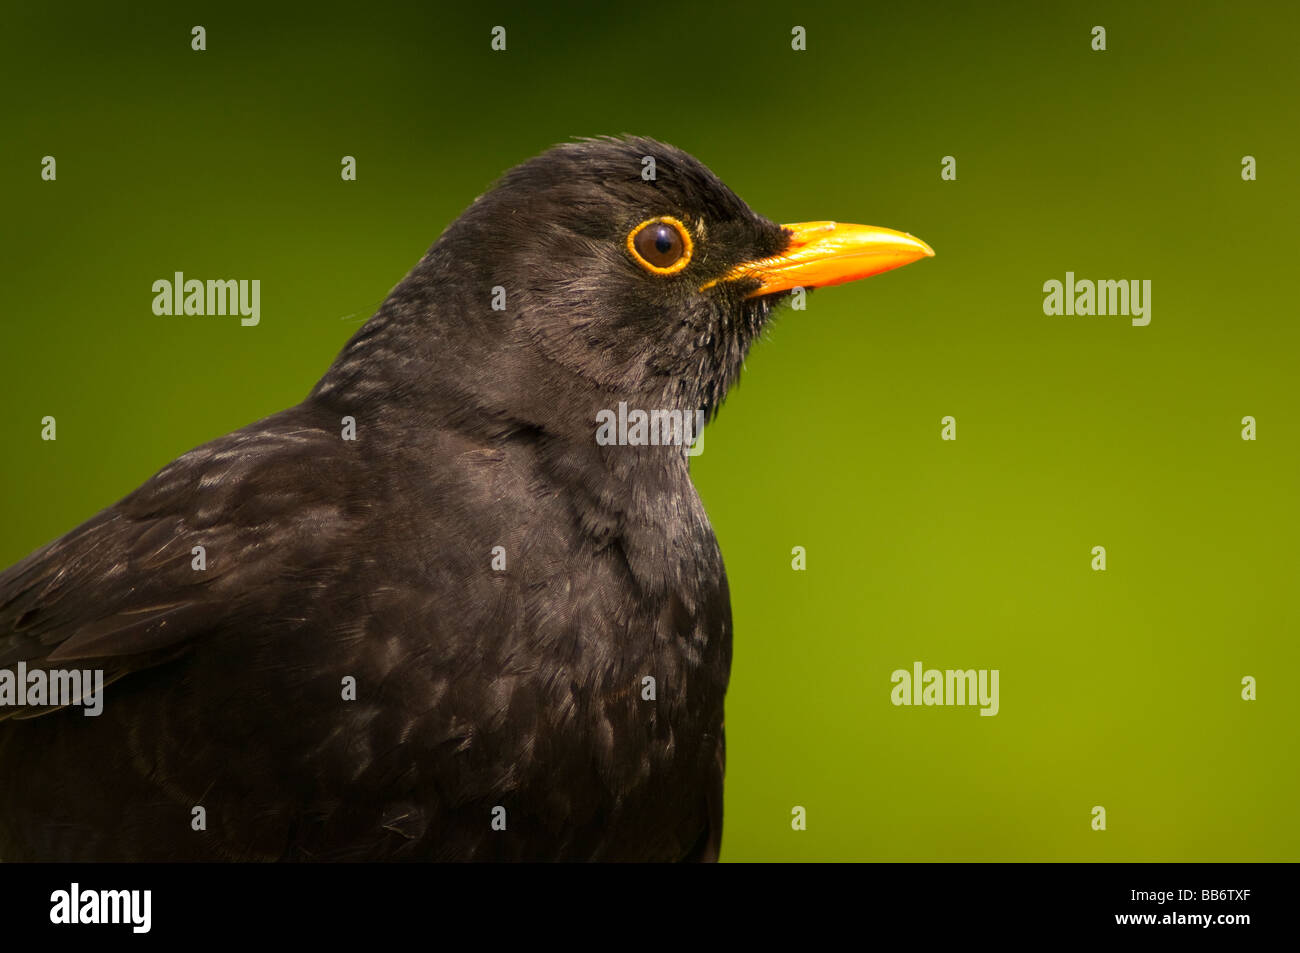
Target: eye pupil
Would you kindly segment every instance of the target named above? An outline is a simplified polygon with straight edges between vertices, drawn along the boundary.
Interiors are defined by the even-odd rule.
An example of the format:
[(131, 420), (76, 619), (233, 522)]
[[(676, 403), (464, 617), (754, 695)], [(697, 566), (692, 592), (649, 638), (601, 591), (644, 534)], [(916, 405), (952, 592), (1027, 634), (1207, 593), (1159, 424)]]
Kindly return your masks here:
[(641, 263), (652, 271), (674, 273), (684, 267), (689, 259), (689, 240), (684, 233), (684, 227), (674, 219), (662, 218), (644, 223), (630, 235), (629, 246)]

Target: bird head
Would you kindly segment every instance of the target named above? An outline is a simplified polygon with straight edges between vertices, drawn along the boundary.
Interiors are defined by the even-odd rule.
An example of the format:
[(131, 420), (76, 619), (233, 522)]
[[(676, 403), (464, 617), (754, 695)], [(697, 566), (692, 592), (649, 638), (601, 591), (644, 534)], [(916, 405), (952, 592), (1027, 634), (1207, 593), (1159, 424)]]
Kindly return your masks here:
[[(551, 428), (573, 407), (573, 427), (591, 435), (591, 409), (624, 401), (634, 408), (714, 412), (738, 376), (746, 354), (781, 300), (795, 290), (837, 284), (879, 273), (934, 254), (924, 242), (893, 230), (823, 221), (781, 226), (755, 213), (702, 163), (680, 149), (647, 138), (591, 139), (557, 146), (511, 170), (452, 223), (375, 317), (376, 329), (360, 331), (354, 343), (385, 339), (384, 328), (417, 326), (409, 342), (389, 344), (406, 363), (424, 358), (423, 376), (442, 379), (462, 403)], [(441, 365), (448, 354), (458, 366)]]

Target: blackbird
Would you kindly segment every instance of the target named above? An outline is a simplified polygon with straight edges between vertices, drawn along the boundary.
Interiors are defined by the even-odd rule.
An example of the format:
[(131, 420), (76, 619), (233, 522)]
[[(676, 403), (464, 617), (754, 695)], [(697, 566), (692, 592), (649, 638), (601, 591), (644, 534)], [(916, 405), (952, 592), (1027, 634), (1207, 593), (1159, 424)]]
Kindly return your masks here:
[[(117, 503), (0, 574), (0, 860), (716, 860), (722, 835), (723, 715), (733, 639), (728, 586), (717, 541), (689, 475), (688, 431), (668, 423), (713, 417), (775, 306), (795, 289), (849, 282), (934, 254), (923, 242), (893, 230), (824, 222), (780, 226), (756, 214), (692, 155), (648, 138), (613, 138), (562, 144), (512, 169), (453, 222), (348, 344), (302, 403), (185, 453)], [(635, 423), (597, 440), (598, 420), (616, 411)], [(82, 690), (56, 696), (53, 685), (68, 672), (86, 672)], [(91, 716), (92, 672), (103, 673), (102, 711)]]

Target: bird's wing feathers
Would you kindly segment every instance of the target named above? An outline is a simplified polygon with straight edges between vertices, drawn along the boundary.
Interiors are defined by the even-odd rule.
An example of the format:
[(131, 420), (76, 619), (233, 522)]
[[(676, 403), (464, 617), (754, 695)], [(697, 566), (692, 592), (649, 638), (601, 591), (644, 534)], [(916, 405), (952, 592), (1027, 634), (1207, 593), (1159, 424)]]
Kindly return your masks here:
[(96, 660), (108, 679), (169, 657), (195, 637), (250, 617), (259, 610), (284, 613), (285, 605), (259, 606), (256, 601), (270, 579), (291, 575), (302, 590), (298, 602), (307, 603), (313, 589), (327, 584), (318, 556), (346, 529), (349, 494), (333, 492), (342, 478), (338, 437), (325, 430), (302, 426), (291, 410), (197, 448), (168, 465), (130, 495), (0, 574), (0, 667)]

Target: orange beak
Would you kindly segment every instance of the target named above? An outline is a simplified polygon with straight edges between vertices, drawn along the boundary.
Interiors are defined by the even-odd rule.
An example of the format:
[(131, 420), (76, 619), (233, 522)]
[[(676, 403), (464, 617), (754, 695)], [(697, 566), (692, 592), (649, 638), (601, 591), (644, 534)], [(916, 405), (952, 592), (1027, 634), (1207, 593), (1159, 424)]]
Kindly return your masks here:
[(905, 265), (924, 257), (932, 257), (935, 253), (926, 243), (908, 234), (890, 229), (828, 221), (788, 224), (781, 227), (793, 233), (788, 247), (780, 255), (744, 263), (722, 277), (703, 286), (702, 291), (721, 281), (732, 281), (749, 278), (757, 279), (761, 284), (747, 297), (755, 297), (800, 287), (807, 288), (830, 286), (864, 278)]

